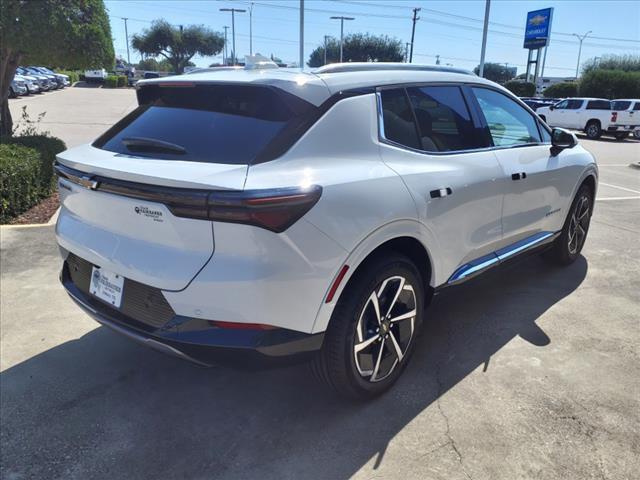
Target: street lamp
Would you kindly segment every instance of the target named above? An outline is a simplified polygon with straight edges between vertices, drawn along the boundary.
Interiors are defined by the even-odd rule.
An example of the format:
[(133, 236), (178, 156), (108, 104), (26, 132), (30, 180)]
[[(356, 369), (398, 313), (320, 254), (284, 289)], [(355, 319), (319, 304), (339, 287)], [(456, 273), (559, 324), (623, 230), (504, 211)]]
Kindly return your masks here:
[(340, 42), (340, 61), (342, 64), (343, 60), (343, 41), (344, 25), (344, 21), (347, 20), (347, 21), (356, 19), (354, 17), (338, 16), (333, 16), (329, 18), (332, 19), (338, 19), (341, 21)]
[(232, 16), (232, 46), (233, 50), (232, 54), (233, 56), (232, 60), (234, 65), (236, 65), (236, 61), (237, 57), (235, 41), (235, 12), (242, 13), (246, 12), (246, 9), (226, 8), (220, 8), (219, 10), (223, 12), (231, 12)]
[(576, 69), (576, 79), (578, 78), (580, 61), (581, 54), (582, 44), (584, 40), (588, 35), (592, 33), (592, 31), (588, 31), (588, 32), (581, 36), (575, 33), (571, 34), (574, 36), (578, 38), (579, 40), (579, 48), (577, 64)]

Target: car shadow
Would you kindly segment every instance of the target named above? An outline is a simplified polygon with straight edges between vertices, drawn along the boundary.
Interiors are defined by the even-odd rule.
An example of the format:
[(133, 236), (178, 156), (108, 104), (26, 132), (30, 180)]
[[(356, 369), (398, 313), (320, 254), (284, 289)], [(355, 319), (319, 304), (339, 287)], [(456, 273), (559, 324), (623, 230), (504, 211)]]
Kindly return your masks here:
[[(638, 139), (635, 138), (631, 132), (630, 132), (628, 136), (623, 139), (619, 140), (613, 137), (605, 136), (601, 136), (596, 140), (607, 143), (637, 143)], [(578, 133), (576, 132), (577, 137), (580, 139), (584, 139), (588, 140), (587, 134)]]
[[(564, 270), (547, 265), (539, 256), (531, 256), (507, 268), (497, 269), (481, 278), (438, 294), (427, 311), (427, 321), (413, 357), (401, 380), (388, 393), (369, 403), (348, 402), (335, 397), (312, 378), (306, 365), (257, 372), (239, 371), (226, 368), (203, 369), (146, 349), (100, 326), (77, 340), (59, 345), (10, 368), (0, 374), (3, 424), (2, 432), (3, 470), (30, 478), (296, 478), (348, 478), (370, 461), (375, 469), (382, 462), (389, 442), (417, 416), (480, 366), (486, 375), (492, 375), (491, 357), (518, 336), (541, 348), (540, 355), (545, 356), (544, 347), (552, 341), (535, 322), (543, 313), (576, 289), (584, 280), (589, 265), (583, 256)], [(434, 421), (434, 432), (424, 432), (420, 441), (437, 441), (436, 431), (443, 427)]]

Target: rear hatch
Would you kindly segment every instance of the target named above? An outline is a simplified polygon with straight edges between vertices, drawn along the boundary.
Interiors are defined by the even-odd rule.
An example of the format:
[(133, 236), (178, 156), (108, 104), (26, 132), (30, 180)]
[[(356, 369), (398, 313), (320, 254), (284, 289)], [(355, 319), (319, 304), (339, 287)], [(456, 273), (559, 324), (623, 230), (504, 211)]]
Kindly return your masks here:
[(59, 154), (56, 168), (62, 207), (56, 229), (58, 241), (63, 248), (96, 265), (135, 281), (166, 290), (184, 289), (214, 254), (214, 224), (207, 215), (207, 200), (212, 192), (230, 192), (243, 190), (249, 164), (270, 151), (276, 151), (281, 138), (307, 107), (295, 102), (304, 102), (275, 88), (261, 86), (182, 84), (167, 83), (145, 86), (138, 90), (139, 107), (109, 130), (92, 145), (81, 146)]

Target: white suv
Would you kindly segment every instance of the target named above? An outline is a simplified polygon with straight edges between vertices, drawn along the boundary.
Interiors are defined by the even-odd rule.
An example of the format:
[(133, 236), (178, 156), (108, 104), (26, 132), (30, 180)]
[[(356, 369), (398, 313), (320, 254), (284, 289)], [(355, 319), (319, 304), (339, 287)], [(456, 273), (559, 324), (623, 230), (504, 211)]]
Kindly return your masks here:
[(597, 186), (597, 168), (592, 156), (577, 144), (574, 134), (545, 126), (528, 107), (502, 87), (464, 71), (402, 64), (332, 64), (310, 73), (282, 70), (223, 69), (137, 83), (139, 107), (91, 144), (60, 153), (57, 164), (62, 207), (55, 232), (65, 261), (60, 279), (73, 299), (99, 322), (152, 347), (202, 364), (312, 358), (315, 373), (341, 394), (368, 398), (387, 389), (399, 376), (410, 358), (430, 297), (439, 290), (465, 281), (528, 251), (544, 250), (559, 264), (569, 264), (579, 255), (587, 234)]

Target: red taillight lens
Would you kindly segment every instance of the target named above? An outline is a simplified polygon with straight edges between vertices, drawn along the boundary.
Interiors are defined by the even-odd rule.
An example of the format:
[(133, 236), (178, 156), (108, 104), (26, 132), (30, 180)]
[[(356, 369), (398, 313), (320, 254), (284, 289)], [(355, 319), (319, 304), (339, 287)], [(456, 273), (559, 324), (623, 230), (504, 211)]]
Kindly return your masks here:
[(611, 122), (616, 122), (617, 120), (617, 118), (618, 112), (612, 112), (611, 118)]
[(279, 233), (285, 230), (298, 220), (314, 206), (320, 198), (322, 191), (320, 186), (315, 185), (308, 188), (288, 188), (261, 190), (252, 190), (240, 192), (227, 192), (221, 191), (213, 192), (208, 195), (208, 218), (215, 221), (238, 223), (253, 225)]

